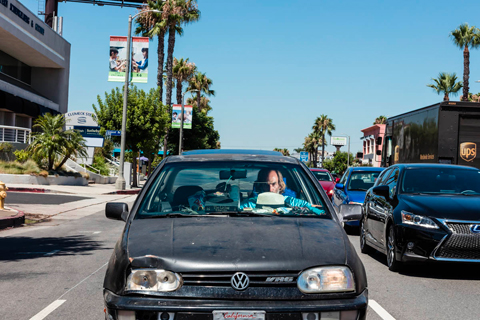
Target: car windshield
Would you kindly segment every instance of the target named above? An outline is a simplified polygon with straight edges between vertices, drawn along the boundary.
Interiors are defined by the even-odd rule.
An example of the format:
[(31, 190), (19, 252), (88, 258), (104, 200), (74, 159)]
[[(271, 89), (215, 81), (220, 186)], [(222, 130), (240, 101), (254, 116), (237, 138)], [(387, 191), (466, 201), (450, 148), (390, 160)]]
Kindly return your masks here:
[(347, 189), (351, 191), (365, 191), (372, 187), (377, 179), (381, 172), (379, 171), (360, 171), (358, 172), (352, 172), (351, 176), (348, 183)]
[(478, 195), (480, 194), (480, 170), (471, 170), (464, 168), (438, 167), (440, 168), (407, 168), (403, 176), (403, 180), (401, 188), (401, 193), (451, 194)]
[(332, 181), (330, 174), (326, 172), (316, 171), (312, 171), (312, 172), (316, 178), (320, 181)]
[(225, 161), (221, 162), (179, 162), (165, 165), (149, 187), (145, 196), (141, 201), (138, 212), (135, 219), (175, 216), (222, 215), (235, 216), (254, 215), (261, 216), (305, 216), (330, 217), (328, 210), (315, 186), (299, 165), (292, 165), (257, 162)]

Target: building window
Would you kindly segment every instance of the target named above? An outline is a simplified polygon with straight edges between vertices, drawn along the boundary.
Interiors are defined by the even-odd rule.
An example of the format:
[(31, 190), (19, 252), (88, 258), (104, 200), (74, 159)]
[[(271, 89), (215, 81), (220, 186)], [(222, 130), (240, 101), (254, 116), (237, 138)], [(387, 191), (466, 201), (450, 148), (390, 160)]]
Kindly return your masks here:
[(7, 75), (29, 85), (31, 84), (31, 67), (18, 60), (2, 51), (0, 51), (0, 73)]
[(31, 118), (27, 117), (16, 115), (15, 122), (15, 126), (17, 127), (30, 128), (30, 119)]

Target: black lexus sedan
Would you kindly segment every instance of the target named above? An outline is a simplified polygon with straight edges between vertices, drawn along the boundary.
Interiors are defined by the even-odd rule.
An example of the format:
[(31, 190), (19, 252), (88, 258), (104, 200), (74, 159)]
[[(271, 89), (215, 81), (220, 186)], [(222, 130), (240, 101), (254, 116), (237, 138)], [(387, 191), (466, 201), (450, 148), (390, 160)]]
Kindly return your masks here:
[(104, 280), (104, 300), (106, 308), (106, 319), (132, 320), (229, 319), (332, 319), (352, 320), (365, 319), (368, 300), (366, 276), (363, 265), (337, 219), (329, 200), (318, 181), (302, 162), (271, 151), (254, 151), (202, 150), (186, 152), (181, 156), (172, 156), (163, 161), (146, 183), (130, 211), (125, 203), (109, 203), (106, 207), (106, 216), (126, 223), (112, 254)]
[(440, 164), (398, 164), (390, 167), (381, 174), (372, 188), (368, 190), (363, 207), (360, 234), (360, 245), (362, 253), (367, 253), (373, 248), (387, 254), (387, 264), (390, 270), (395, 271), (402, 267), (403, 262), (442, 261), (467, 262), (480, 262), (480, 170), (472, 167)]

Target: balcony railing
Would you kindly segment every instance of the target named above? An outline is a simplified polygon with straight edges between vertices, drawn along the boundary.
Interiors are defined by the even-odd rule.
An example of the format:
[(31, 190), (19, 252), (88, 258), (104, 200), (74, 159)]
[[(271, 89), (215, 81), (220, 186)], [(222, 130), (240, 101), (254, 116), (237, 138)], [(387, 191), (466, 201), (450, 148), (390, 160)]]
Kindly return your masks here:
[(26, 143), (30, 144), (31, 138), (31, 129), (27, 128), (0, 125), (0, 142)]

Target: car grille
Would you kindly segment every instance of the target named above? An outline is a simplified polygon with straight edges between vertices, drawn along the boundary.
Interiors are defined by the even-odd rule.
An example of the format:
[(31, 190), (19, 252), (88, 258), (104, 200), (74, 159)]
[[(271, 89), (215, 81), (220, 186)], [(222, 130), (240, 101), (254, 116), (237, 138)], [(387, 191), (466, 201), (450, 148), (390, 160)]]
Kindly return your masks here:
[[(296, 287), (296, 282), (299, 272), (264, 272), (260, 273), (250, 272), (245, 272), (249, 278), (249, 287), (268, 287), (272, 286), (279, 287), (277, 286), (286, 287)], [(183, 282), (184, 286), (198, 286), (221, 287), (231, 287), (231, 278), (236, 273), (197, 273), (193, 274), (187, 273), (182, 273)]]
[(435, 254), (436, 258), (466, 260), (480, 260), (480, 234), (471, 232), (472, 223), (457, 223), (447, 222), (446, 226), (453, 232), (442, 244)]

